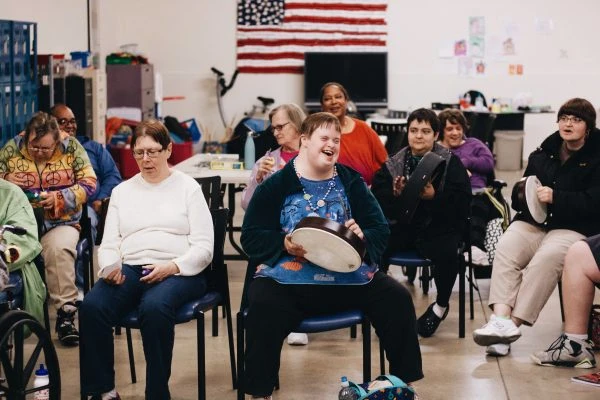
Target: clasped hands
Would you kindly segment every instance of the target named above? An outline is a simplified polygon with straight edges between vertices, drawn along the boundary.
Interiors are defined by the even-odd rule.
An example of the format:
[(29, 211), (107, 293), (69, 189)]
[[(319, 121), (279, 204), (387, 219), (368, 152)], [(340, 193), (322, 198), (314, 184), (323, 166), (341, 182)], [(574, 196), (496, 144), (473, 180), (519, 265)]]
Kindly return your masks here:
[[(140, 278), (140, 281), (149, 284), (159, 283), (167, 278), (180, 272), (179, 268), (173, 261), (162, 264), (157, 264), (145, 265), (144, 268), (151, 271), (147, 275)], [(126, 278), (121, 269), (122, 268), (118, 268), (107, 275), (104, 279), (105, 282), (112, 285), (122, 285)]]
[[(400, 196), (400, 195), (406, 186), (407, 181), (406, 177), (402, 176), (396, 176), (393, 181), (393, 195), (396, 197)], [(435, 194), (435, 190), (430, 180), (424, 187), (421, 191), (420, 198), (424, 200), (430, 200), (434, 198)]]
[[(300, 245), (292, 241), (292, 234), (287, 234), (284, 239), (284, 246), (286, 251), (291, 255), (298, 257), (302, 257), (306, 254), (306, 250)], [(353, 232), (362, 240), (364, 240), (364, 234), (359, 226), (354, 219), (348, 219), (344, 224), (347, 228)]]

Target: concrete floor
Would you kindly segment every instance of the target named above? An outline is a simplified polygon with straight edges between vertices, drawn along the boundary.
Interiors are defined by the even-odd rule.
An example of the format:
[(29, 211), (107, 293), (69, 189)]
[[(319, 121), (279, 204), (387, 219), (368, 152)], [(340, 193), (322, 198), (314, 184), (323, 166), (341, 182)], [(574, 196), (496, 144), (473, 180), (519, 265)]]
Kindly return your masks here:
[[(425, 378), (414, 384), (421, 400), (454, 398), (459, 399), (600, 399), (600, 388), (569, 382), (572, 376), (595, 371), (564, 368), (545, 368), (533, 364), (528, 357), (532, 352), (546, 348), (560, 334), (562, 325), (557, 291), (553, 294), (534, 327), (524, 327), (522, 338), (513, 344), (511, 354), (502, 358), (486, 357), (483, 348), (473, 342), (471, 332), (485, 323), (491, 313), (486, 304), (489, 290), (489, 280), (479, 280), (480, 297), (476, 295), (474, 320), (469, 320), (467, 306), (466, 338), (458, 339), (458, 284), (452, 297), (449, 315), (432, 338), (420, 339)], [(309, 335), (309, 345), (299, 347), (283, 346), (280, 376), (281, 389), (273, 394), (275, 399), (337, 399), (340, 375), (347, 375), (352, 381), (361, 381), (362, 375), (361, 337), (351, 340), (347, 329), (332, 332)], [(173, 400), (193, 399), (197, 397), (195, 345), (195, 323), (177, 326), (173, 365), (170, 386)], [(220, 318), (220, 336), (212, 338), (208, 322), (206, 327), (207, 385), (208, 399), (236, 400), (231, 384), (225, 320)], [(125, 335), (115, 337), (117, 388), (123, 399), (144, 399), (145, 366), (139, 332), (133, 331), (138, 383), (132, 384), (130, 380)], [(62, 347), (55, 339), (61, 370), (64, 399), (79, 399), (79, 366), (77, 349)], [(409, 285), (398, 267), (392, 266), (390, 271), (393, 276), (406, 284), (413, 294), (417, 315), (422, 314), (435, 297), (435, 287), (425, 296), (420, 287)], [(228, 264), (234, 314), (238, 311), (245, 263), (231, 260)], [(372, 375), (378, 375), (378, 341), (373, 331), (372, 340)], [(500, 172), (497, 176), (513, 183), (521, 176), (521, 172)], [(510, 191), (505, 189), (505, 195), (510, 196)], [(212, 316), (207, 312), (207, 323)], [(239, 212), (235, 219), (240, 223)], [(232, 252), (229, 246), (225, 252)]]

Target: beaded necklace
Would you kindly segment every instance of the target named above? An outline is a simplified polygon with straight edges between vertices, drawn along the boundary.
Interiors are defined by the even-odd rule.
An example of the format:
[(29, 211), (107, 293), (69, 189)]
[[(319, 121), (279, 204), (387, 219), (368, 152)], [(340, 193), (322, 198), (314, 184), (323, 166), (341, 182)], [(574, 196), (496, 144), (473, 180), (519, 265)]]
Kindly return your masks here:
[[(335, 179), (337, 175), (337, 169), (334, 164), (333, 174), (328, 183), (328, 188), (322, 199), (319, 199), (314, 207), (310, 199), (314, 196), (306, 192), (304, 185), (302, 185), (302, 190), (304, 194), (303, 197), (307, 202), (309, 207), (315, 214), (317, 210), (326, 205), (325, 200), (335, 185)], [(296, 173), (299, 179), (302, 178), (296, 167), (296, 157), (293, 161), (293, 166)]]

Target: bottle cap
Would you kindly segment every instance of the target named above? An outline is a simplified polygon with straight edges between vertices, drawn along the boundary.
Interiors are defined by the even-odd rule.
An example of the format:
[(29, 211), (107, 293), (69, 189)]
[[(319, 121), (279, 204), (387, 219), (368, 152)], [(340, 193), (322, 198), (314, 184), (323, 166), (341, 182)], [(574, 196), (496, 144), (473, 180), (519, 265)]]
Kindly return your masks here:
[(41, 363), (39, 369), (35, 371), (35, 375), (38, 376), (46, 376), (48, 375), (48, 371), (45, 367), (43, 363)]

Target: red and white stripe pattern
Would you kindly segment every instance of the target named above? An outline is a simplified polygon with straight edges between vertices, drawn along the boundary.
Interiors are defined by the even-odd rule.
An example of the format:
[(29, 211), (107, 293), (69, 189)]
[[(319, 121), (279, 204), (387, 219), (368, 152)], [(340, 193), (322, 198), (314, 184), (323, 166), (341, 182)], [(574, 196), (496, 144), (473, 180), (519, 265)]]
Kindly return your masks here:
[(387, 0), (287, 0), (283, 1), (263, 0), (238, 0), (237, 50), (237, 67), (241, 73), (303, 73), (304, 52), (379, 52), (386, 51), (387, 30), (386, 20)]

